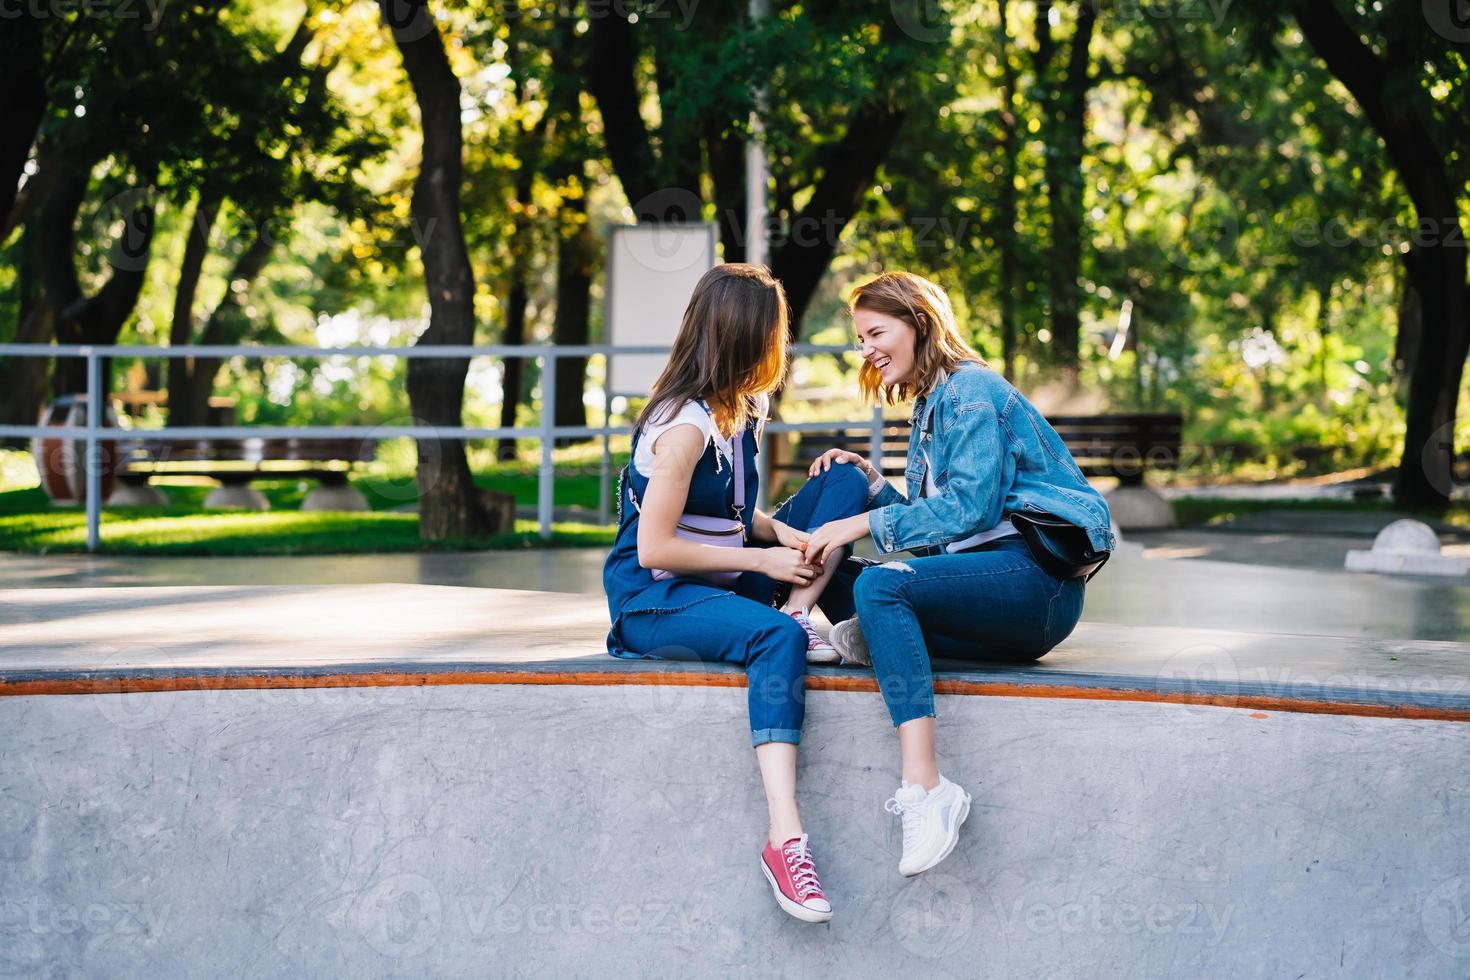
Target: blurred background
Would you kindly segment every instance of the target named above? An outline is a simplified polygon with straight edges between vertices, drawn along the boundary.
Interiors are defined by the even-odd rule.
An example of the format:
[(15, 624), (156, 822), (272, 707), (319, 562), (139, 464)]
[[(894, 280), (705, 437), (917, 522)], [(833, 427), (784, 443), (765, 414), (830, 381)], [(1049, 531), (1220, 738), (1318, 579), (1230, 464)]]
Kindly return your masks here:
[[(1186, 492), (1205, 485), (1360, 481), (1369, 491), (1340, 494), (1342, 506), (1427, 510), (1457, 521), (1469, 422), (1462, 381), (1470, 324), (1463, 226), (1470, 197), (1469, 16), (1461, 0), (1361, 5), (1340, 0), (1199, 0), (1044, 2), (622, 0), (462, 3), (201, 3), (6, 1), (0, 68), (7, 94), (0, 169), (0, 344), (349, 345), (605, 343), (608, 229), (626, 224), (712, 224), (720, 261), (764, 260), (787, 285), (794, 342), (851, 344), (843, 301), (852, 285), (884, 269), (910, 269), (944, 284), (972, 343), (1051, 417), (1178, 416), (1177, 458), (1147, 475), (1187, 521), (1217, 516)], [(481, 427), (594, 426), (629, 420), (639, 399), (608, 396), (604, 358), (559, 357), (555, 405), (545, 406), (538, 360), (279, 357), (116, 357), (104, 361), (103, 384), (117, 426), (462, 424)], [(204, 507), (220, 480), (195, 458), (172, 477), (161, 458), (148, 459), (158, 497), (126, 513), (109, 505), (103, 539), (111, 549), (219, 553), (527, 545), (530, 528), (495, 519), (497, 502), (536, 503), (537, 439), (423, 443), (387, 437), (310, 465), (342, 470), (366, 501), (361, 512), (297, 511), (317, 472), (253, 470), (264, 513)], [(45, 551), (83, 546), (80, 507), (52, 504), (28, 439), (10, 438), (0, 456), (0, 549)], [(857, 398), (853, 356), (828, 352), (798, 358), (776, 411), (782, 422), (870, 420)], [(27, 427), (87, 389), (79, 359), (0, 356), (0, 423)], [(599, 543), (600, 440), (563, 438), (555, 451), (559, 543)], [(801, 459), (800, 435), (782, 435), (774, 459)], [(614, 468), (626, 458), (626, 437), (612, 440)]]

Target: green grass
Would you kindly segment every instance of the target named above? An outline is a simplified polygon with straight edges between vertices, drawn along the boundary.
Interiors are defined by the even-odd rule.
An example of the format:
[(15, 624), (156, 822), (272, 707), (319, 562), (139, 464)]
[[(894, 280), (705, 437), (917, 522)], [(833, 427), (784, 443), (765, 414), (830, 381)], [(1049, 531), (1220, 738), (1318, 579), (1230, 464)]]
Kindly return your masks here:
[[(352, 478), (371, 508), (368, 512), (344, 513), (300, 512), (300, 504), (315, 483), (296, 479), (262, 480), (251, 484), (269, 500), (270, 511), (205, 511), (202, 503), (214, 485), (202, 481), (156, 484), (168, 498), (167, 507), (103, 509), (102, 552), (115, 554), (222, 556), (378, 553), (530, 549), (543, 547), (535, 521), (516, 521), (515, 530), (485, 537), (427, 542), (419, 540), (417, 514), (396, 509), (417, 502), (418, 495), (411, 476), (381, 468)], [(9, 453), (8, 472), (21, 474), (0, 487), (0, 551), (35, 553), (84, 552), (86, 543), (85, 514), (80, 507), (53, 507), (42, 489), (32, 484), (35, 469)], [(600, 457), (585, 455), (559, 463), (555, 483), (556, 506), (598, 507)], [(491, 465), (475, 476), (476, 485), (512, 493), (519, 506), (537, 503), (537, 463), (514, 462)], [(615, 529), (593, 525), (554, 523), (550, 547), (608, 547)], [(613, 455), (614, 477), (628, 456), (624, 453)]]

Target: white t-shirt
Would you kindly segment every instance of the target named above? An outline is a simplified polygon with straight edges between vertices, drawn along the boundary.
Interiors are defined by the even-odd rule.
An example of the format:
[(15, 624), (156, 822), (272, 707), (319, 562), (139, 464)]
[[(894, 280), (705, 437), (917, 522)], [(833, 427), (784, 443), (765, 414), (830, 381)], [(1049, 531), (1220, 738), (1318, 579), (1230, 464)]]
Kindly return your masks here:
[[(684, 402), (675, 412), (661, 411), (658, 419), (648, 423), (642, 428), (633, 462), (640, 474), (651, 477), (656, 463), (654, 450), (659, 437), (669, 430), (680, 425), (691, 425), (699, 429), (705, 442), (713, 442), (727, 463), (733, 463), (734, 453), (734, 441), (723, 437), (718, 431), (711, 415), (701, 403), (692, 400)], [(768, 399), (763, 396), (758, 401), (756, 417), (763, 418), (768, 410)]]
[[(952, 542), (944, 547), (947, 552), (954, 553), (971, 548), (992, 540), (1018, 534), (1017, 530), (1008, 520), (987, 531), (983, 531), (958, 541)], [(932, 467), (926, 453), (924, 454), (926, 470), (921, 496), (926, 498), (938, 495), (938, 490), (932, 479)]]

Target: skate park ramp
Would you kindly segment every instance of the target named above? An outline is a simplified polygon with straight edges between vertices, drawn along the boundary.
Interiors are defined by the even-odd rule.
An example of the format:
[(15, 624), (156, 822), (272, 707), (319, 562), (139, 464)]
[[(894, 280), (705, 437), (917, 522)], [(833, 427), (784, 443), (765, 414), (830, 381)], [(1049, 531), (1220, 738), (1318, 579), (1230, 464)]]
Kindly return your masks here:
[(1470, 972), (1470, 645), (1087, 624), (1039, 664), (942, 672), (938, 705), (941, 769), (975, 796), (958, 848), (940, 867), (911, 880), (898, 876), (899, 825), (882, 807), (897, 785), (897, 742), (868, 670), (812, 669), (798, 792), (835, 918), (828, 926), (799, 923), (776, 908), (758, 865), (766, 811), (750, 747), (741, 673), (673, 662), (619, 662), (600, 653), (607, 612), (598, 597), (425, 586), (16, 590), (0, 593), (0, 861), (0, 976), (787, 976), (822, 970), (883, 977), (907, 968), (953, 977), (1247, 976), (1464, 977)]

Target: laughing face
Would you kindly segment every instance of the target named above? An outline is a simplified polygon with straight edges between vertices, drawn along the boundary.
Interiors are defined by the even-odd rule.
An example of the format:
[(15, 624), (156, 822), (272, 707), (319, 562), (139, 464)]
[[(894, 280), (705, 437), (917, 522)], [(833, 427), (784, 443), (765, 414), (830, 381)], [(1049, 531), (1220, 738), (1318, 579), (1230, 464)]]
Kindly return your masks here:
[(903, 383), (912, 383), (916, 361), (915, 354), (917, 331), (906, 321), (865, 308), (853, 310), (852, 318), (861, 355), (879, 372), (882, 385), (887, 386)]

